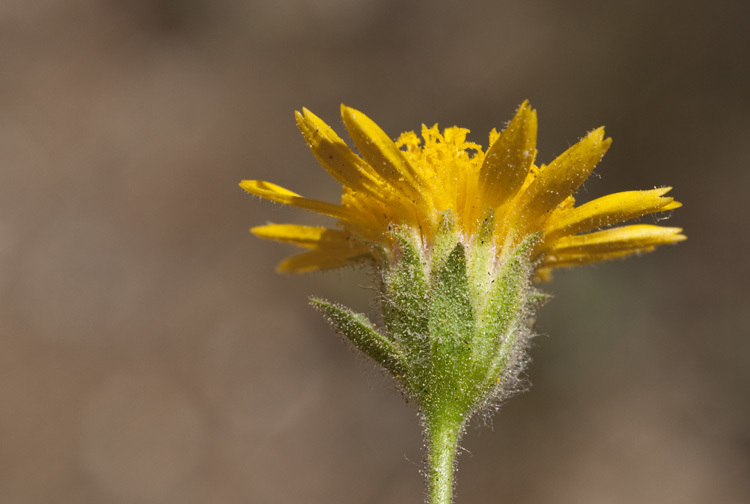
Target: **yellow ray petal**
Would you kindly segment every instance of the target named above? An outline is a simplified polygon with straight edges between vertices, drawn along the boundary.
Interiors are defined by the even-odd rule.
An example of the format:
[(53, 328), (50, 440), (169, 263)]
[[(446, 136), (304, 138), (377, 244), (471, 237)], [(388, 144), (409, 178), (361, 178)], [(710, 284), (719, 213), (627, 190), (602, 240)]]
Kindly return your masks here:
[(581, 184), (585, 181), (611, 144), (611, 139), (604, 139), (604, 128), (600, 127), (589, 134), (554, 160), (550, 165), (543, 167), (535, 178), (521, 195), (518, 204), (527, 220), (534, 220), (550, 211), (576, 191)]
[(663, 197), (672, 187), (666, 187), (651, 190), (639, 191), (629, 191), (612, 194), (594, 200), (578, 207), (556, 212), (547, 223), (546, 230), (547, 239), (552, 239), (566, 235), (572, 235), (615, 224), (639, 217), (647, 214), (676, 208), (681, 205), (670, 197)]
[(249, 193), (272, 201), (302, 208), (333, 217), (344, 220), (348, 220), (350, 216), (346, 209), (342, 206), (320, 201), (305, 198), (293, 192), (269, 182), (254, 180), (244, 180), (239, 183), (240, 187)]
[(351, 137), (360, 153), (370, 165), (388, 184), (397, 189), (413, 201), (421, 200), (419, 189), (424, 185), (420, 176), (396, 145), (376, 123), (360, 111), (347, 107), (341, 104), (341, 112), (343, 121)]
[(368, 164), (353, 152), (339, 136), (324, 122), (304, 107), (302, 113), (295, 111), (297, 125), (306, 141), (308, 146), (318, 161), (325, 170), (339, 182), (356, 190), (364, 191), (371, 194), (377, 194), (384, 183)]
[(315, 250), (299, 254), (291, 257), (283, 261), (277, 266), (276, 270), (281, 273), (302, 273), (342, 267), (356, 263), (366, 259), (368, 255), (336, 250)]
[(651, 225), (633, 225), (609, 229), (602, 231), (579, 235), (560, 238), (552, 247), (550, 253), (555, 256), (567, 254), (574, 255), (580, 253), (595, 255), (604, 253), (615, 252), (646, 248), (658, 245), (678, 242), (687, 239), (681, 233), (682, 229), (673, 227), (663, 227)]
[(483, 195), (484, 204), (488, 207), (495, 208), (515, 195), (522, 186), (536, 155), (537, 123), (536, 111), (532, 110), (527, 99), (519, 108), (514, 117), (506, 128), (489, 148), (486, 154), (480, 171), (479, 180)]
[(257, 236), (265, 239), (288, 243), (304, 248), (315, 249), (334, 249), (367, 251), (364, 246), (352, 241), (350, 233), (340, 230), (320, 227), (290, 224), (270, 224), (263, 226), (252, 227), (250, 231)]
[[(586, 253), (550, 255), (545, 258), (539, 271), (548, 273), (550, 269), (557, 268), (570, 267), (623, 258), (631, 255), (653, 251), (656, 246), (637, 248), (629, 250), (613, 251), (600, 253), (596, 254)], [(544, 279), (545, 273), (538, 273), (538, 276)]]
[(428, 252), (439, 237), (440, 215), (449, 210), (454, 217), (457, 240), (474, 243), (484, 218), (494, 215), (492, 241), (497, 248), (498, 262), (528, 235), (540, 233), (544, 238), (535, 246), (541, 277), (552, 268), (605, 260), (650, 250), (656, 246), (685, 239), (678, 229), (653, 226), (636, 226), (595, 231), (643, 215), (677, 209), (681, 204), (666, 196), (669, 188), (624, 192), (599, 198), (576, 208), (573, 194), (589, 175), (610, 145), (602, 128), (592, 131), (547, 166), (534, 165), (537, 124), (536, 112), (524, 101), (502, 134), (492, 130), (488, 150), (465, 139), (468, 130), (456, 127), (444, 129), (423, 127), (421, 141), (413, 132), (402, 134), (397, 144), (363, 113), (342, 105), (342, 118), (360, 153), (355, 153), (329, 126), (305, 108), (295, 114), (298, 127), (318, 162), (343, 186), (340, 205), (310, 199), (268, 182), (247, 179), (240, 184), (247, 192), (280, 203), (296, 206), (337, 218), (340, 231), (319, 227), (272, 224), (251, 229), (260, 237), (292, 244), (312, 251), (284, 262), (281, 268), (286, 271), (307, 271), (349, 264), (372, 254), (388, 253), (393, 245), (392, 229), (411, 234)]

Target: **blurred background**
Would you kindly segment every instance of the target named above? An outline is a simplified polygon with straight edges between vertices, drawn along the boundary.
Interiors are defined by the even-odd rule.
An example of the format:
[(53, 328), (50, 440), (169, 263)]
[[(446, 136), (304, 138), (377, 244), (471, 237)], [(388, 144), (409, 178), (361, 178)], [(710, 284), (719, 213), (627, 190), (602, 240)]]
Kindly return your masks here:
[(319, 200), (337, 201), (340, 187), (317, 166), (295, 127), (292, 111), (305, 105), (344, 134), (337, 110), (341, 102), (363, 110), (393, 136), (426, 123), (469, 127), (474, 140), (485, 145), (489, 129), (503, 126), (526, 97), (539, 110), (539, 161), (549, 161), (592, 128), (605, 124), (614, 146), (579, 194), (580, 202), (615, 191), (669, 185), (684, 205), (667, 224), (684, 227), (690, 240), (637, 259), (558, 273), (546, 289), (555, 296), (541, 313), (527, 376), (534, 387), (509, 401), (484, 429), (475, 421), (464, 438), (458, 473), (459, 503), (750, 503), (750, 337), (747, 189), (750, 185), (750, 3), (738, 0), (567, 2), (505, 1), (468, 2), (304, 0), (261, 2), (233, 0), (3, 0), (0, 11), (0, 503), (307, 503), (387, 504), (423, 502), (421, 434), (416, 413), (371, 364), (349, 350), (306, 303), (312, 293), (371, 312), (367, 273), (349, 270), (302, 276), (279, 276), (272, 267), (294, 250), (250, 237), (248, 227), (273, 222), (328, 223), (316, 216), (257, 200), (236, 187), (241, 178), (269, 180)]

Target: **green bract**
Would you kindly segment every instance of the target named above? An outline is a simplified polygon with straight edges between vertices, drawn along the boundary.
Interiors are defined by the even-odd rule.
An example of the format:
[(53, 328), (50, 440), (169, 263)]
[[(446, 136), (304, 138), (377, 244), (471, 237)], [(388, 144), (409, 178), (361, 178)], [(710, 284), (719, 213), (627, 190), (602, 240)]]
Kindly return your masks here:
[[(431, 482), (434, 486), (445, 471), (452, 471), (453, 450), (468, 420), (476, 413), (517, 388), (517, 377), (525, 362), (525, 347), (532, 334), (531, 325), (534, 304), (540, 297), (530, 284), (533, 271), (529, 254), (539, 237), (533, 234), (509, 253), (501, 264), (497, 264), (491, 242), (483, 240), (484, 233), (479, 233), (470, 244), (460, 242), (451, 214), (447, 211), (443, 216), (435, 247), (426, 255), (414, 238), (395, 233), (398, 249), (383, 271), (380, 280), (380, 302), (383, 324), (379, 329), (364, 315), (356, 313), (345, 307), (314, 298), (313, 305), (322, 311), (337, 331), (394, 376), (404, 393), (418, 404), (432, 446), (442, 437), (442, 447), (430, 451)], [(485, 223), (487, 235), (491, 235), (492, 217)]]

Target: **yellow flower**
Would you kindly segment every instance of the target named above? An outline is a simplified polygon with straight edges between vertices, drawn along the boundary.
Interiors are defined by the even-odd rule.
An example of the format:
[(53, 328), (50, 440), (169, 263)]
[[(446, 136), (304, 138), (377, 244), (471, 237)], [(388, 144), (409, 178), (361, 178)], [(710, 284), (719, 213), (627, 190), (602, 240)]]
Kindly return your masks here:
[(362, 112), (341, 105), (342, 120), (360, 154), (356, 155), (327, 124), (306, 109), (295, 113), (298, 126), (316, 159), (343, 187), (341, 204), (311, 200), (269, 182), (246, 180), (239, 184), (247, 192), (273, 201), (311, 210), (337, 219), (339, 229), (288, 224), (270, 224), (250, 229), (259, 237), (292, 244), (310, 250), (281, 262), (279, 272), (303, 272), (339, 267), (367, 260), (387, 261), (394, 252), (394, 230), (411, 235), (427, 254), (434, 246), (442, 216), (450, 212), (455, 220), (459, 240), (468, 248), (478, 239), (482, 223), (491, 218), (495, 258), (499, 264), (508, 252), (533, 233), (541, 235), (532, 252), (539, 278), (547, 278), (550, 269), (601, 261), (653, 250), (656, 246), (685, 240), (680, 228), (640, 224), (618, 227), (610, 226), (648, 214), (672, 210), (682, 205), (665, 195), (671, 187), (614, 193), (576, 207), (573, 194), (591, 173), (609, 147), (611, 139), (605, 139), (603, 127), (594, 130), (547, 165), (535, 166), (537, 126), (536, 111), (525, 101), (503, 132), (491, 131), (488, 150), (466, 140), (468, 129), (453, 127), (442, 130), (422, 126), (421, 139), (413, 132), (404, 132), (396, 142)]

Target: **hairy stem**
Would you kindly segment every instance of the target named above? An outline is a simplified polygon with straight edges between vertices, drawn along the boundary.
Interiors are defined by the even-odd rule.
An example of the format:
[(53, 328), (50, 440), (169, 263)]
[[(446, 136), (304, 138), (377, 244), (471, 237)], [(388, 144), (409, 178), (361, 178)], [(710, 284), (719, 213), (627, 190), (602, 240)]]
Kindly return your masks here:
[(427, 420), (428, 432), (428, 464), (429, 504), (451, 504), (454, 484), (455, 459), (458, 443), (463, 426), (463, 418), (452, 415), (435, 415)]

